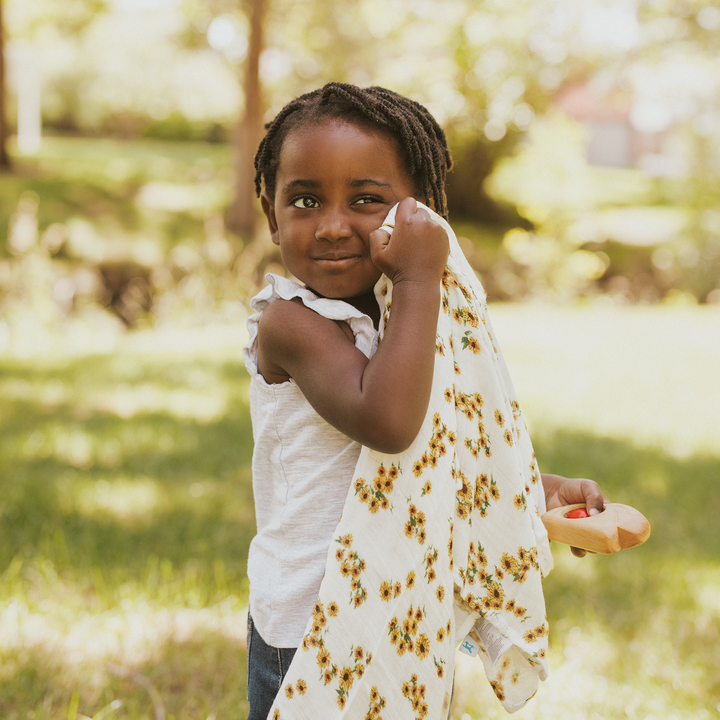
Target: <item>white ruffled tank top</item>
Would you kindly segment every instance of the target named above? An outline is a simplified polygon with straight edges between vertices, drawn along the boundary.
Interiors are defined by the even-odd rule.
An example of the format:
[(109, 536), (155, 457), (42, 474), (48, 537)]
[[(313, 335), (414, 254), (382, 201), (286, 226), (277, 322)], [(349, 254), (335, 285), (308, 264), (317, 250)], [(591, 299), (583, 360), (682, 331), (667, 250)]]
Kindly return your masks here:
[(250, 612), (260, 635), (270, 646), (286, 648), (299, 646), (318, 594), (325, 568), (327, 552), (347, 496), (361, 447), (333, 427), (316, 413), (293, 380), (278, 384), (268, 384), (257, 370), (257, 336), (259, 319), (264, 310), (273, 300), (299, 298), (306, 307), (329, 319), (346, 322), (354, 333), (356, 347), (370, 359), (377, 348), (378, 336), (371, 319), (346, 302), (320, 297), (291, 280), (270, 273), (265, 277), (269, 284), (250, 303), (256, 313), (248, 319), (249, 341), (242, 352), (250, 378), (250, 403), (254, 443), (252, 470), (257, 532), (250, 546), (247, 572), (250, 584)]

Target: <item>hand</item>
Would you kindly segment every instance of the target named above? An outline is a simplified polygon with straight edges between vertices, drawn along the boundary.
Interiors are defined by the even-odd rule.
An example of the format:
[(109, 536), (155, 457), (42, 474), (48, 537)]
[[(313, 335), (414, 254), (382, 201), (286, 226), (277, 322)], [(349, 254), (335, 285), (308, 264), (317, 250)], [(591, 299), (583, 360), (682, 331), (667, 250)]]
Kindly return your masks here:
[[(598, 515), (604, 508), (605, 504), (610, 502), (602, 493), (598, 484), (594, 481), (582, 478), (567, 478), (555, 475), (543, 474), (542, 478), (545, 494), (547, 511), (555, 508), (578, 503), (584, 503), (589, 516)], [(571, 552), (578, 557), (584, 557), (587, 553), (583, 549), (572, 547)]]
[(409, 197), (400, 202), (396, 212), (394, 229), (392, 235), (380, 228), (370, 233), (370, 248), (373, 262), (394, 284), (404, 281), (438, 284), (443, 275), (449, 251), (449, 242), (444, 228), (432, 219), (424, 209), (420, 207), (414, 199)]

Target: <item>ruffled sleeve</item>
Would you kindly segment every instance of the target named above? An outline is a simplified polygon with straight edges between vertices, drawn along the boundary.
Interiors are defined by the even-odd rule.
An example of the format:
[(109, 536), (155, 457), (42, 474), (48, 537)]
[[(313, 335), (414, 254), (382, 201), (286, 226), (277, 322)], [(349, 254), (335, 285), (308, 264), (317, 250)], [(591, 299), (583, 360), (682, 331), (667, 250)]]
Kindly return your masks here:
[(248, 320), (247, 324), (249, 340), (242, 352), (246, 367), (252, 376), (257, 376), (257, 338), (259, 322), (262, 312), (274, 301), (278, 299), (290, 300), (296, 298), (300, 299), (306, 307), (331, 320), (346, 322), (352, 330), (355, 340), (355, 346), (369, 359), (377, 349), (378, 335), (370, 317), (364, 314), (348, 303), (341, 300), (320, 297), (311, 291), (292, 280), (269, 272), (265, 278), (269, 284), (251, 300), (251, 308), (256, 311)]

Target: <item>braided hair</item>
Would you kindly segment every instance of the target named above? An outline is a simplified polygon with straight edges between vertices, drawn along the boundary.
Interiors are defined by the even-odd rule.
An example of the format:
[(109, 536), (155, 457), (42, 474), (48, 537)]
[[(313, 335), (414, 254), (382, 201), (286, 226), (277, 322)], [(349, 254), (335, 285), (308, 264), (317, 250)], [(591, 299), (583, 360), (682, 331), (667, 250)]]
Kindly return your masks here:
[(260, 144), (254, 160), (256, 193), (260, 195), (263, 181), (269, 196), (274, 197), (276, 178), (282, 145), (289, 131), (306, 124), (315, 124), (326, 118), (338, 119), (386, 132), (396, 139), (404, 167), (415, 183), (417, 194), (440, 215), (447, 219), (446, 198), (444, 188), (447, 170), (451, 168), (452, 162), (444, 131), (423, 105), (382, 87), (361, 88), (350, 84), (331, 82), (321, 88), (298, 97), (286, 105), (274, 119), (266, 125), (266, 134)]

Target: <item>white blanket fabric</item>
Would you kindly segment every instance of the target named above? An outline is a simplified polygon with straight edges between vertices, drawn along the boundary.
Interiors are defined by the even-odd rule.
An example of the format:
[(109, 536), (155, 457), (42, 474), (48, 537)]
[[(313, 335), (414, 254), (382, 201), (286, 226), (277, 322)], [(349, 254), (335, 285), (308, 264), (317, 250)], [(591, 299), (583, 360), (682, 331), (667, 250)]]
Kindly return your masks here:
[[(399, 455), (386, 455), (363, 448), (328, 558), (320, 594), (303, 640), (270, 713), (272, 720), (324, 720), (376, 718), (407, 720), (446, 718), (450, 700), (456, 647), (461, 643), (471, 654), (478, 651), (495, 694), (510, 713), (522, 707), (545, 678), (548, 631), (541, 581), (553, 565), (549, 544), (540, 516), (545, 510), (544, 492), (532, 447), (505, 364), (491, 330), (484, 290), (465, 258), (449, 225), (432, 211), (428, 211), (447, 230), (451, 247), (442, 289), (431, 400), (421, 431), (409, 449)], [(391, 311), (392, 285), (383, 275), (375, 290), (383, 313), (380, 335)], [(395, 207), (385, 222), (393, 225)]]

